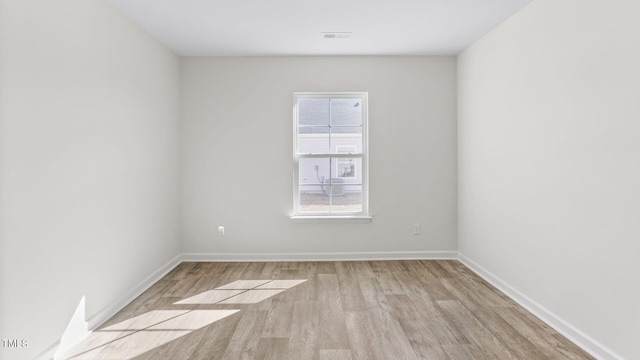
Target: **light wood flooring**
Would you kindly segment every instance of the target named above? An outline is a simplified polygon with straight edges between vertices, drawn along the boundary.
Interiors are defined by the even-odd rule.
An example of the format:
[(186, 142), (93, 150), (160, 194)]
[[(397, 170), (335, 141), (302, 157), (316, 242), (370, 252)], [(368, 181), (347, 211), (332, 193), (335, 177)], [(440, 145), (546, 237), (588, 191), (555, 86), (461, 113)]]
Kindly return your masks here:
[(483, 359), (594, 359), (585, 352), (529, 313), (457, 261), (363, 261), (355, 262), (189, 263), (181, 264), (97, 330), (85, 341), (67, 353), (67, 359), (187, 359), (358, 360), (441, 359), (460, 360)]

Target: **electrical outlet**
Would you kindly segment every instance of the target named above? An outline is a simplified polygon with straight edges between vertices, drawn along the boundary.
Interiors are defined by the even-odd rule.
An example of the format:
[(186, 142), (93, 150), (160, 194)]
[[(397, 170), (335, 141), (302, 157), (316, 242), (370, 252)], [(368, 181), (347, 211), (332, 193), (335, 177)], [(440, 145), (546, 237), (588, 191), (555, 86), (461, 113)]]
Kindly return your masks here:
[(413, 226), (413, 235), (420, 235), (421, 233), (421, 224), (419, 223), (414, 223)]
[(224, 236), (225, 234), (225, 230), (224, 226), (219, 226), (218, 229), (218, 235), (220, 236)]

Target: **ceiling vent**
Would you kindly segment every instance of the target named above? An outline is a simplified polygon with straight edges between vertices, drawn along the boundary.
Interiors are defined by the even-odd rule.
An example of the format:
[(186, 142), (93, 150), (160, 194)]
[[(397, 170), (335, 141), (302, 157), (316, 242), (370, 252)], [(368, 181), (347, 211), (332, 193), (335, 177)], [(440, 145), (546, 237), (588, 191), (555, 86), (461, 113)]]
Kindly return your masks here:
[(346, 39), (350, 38), (351, 34), (351, 32), (323, 32), (322, 34), (324, 39)]

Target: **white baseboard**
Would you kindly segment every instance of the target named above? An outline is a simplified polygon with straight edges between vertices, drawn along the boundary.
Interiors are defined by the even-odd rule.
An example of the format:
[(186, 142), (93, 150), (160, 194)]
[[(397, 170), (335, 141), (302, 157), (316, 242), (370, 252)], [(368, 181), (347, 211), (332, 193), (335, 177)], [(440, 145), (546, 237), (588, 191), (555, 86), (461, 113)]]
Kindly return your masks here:
[(89, 318), (87, 320), (89, 330), (93, 331), (94, 330), (130, 303), (162, 278), (182, 262), (180, 254), (154, 272), (132, 289), (118, 299)]
[(472, 260), (461, 253), (458, 253), (458, 260), (481, 277), (490, 283), (508, 296), (513, 300), (550, 326), (561, 334), (598, 359), (605, 360), (624, 360), (622, 357), (603, 345), (593, 339), (535, 301), (531, 299), (510, 285), (482, 267)]
[(334, 253), (187, 253), (182, 255), (181, 261), (202, 262), (265, 262), (288, 261), (356, 261), (379, 260), (457, 260), (457, 251), (408, 251), (406, 252), (356, 252)]

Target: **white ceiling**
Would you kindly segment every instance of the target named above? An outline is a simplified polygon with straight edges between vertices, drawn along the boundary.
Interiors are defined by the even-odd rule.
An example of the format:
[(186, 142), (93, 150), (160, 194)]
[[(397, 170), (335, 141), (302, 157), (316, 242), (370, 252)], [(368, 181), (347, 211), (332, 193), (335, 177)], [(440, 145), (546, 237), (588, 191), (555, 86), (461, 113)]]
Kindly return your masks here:
[[(455, 55), (528, 4), (530, 0), (302, 0), (106, 0), (122, 13), (133, 20), (137, 25), (180, 55), (187, 56), (303, 55)], [(350, 39), (324, 39), (322, 32), (351, 32)]]

